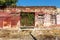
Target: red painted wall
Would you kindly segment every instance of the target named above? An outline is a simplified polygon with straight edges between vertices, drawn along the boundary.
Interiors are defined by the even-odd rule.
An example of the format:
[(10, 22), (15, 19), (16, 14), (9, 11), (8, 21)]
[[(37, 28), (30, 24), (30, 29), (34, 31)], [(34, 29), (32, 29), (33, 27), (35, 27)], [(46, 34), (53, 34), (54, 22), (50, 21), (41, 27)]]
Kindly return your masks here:
[(0, 12), (0, 28), (1, 28), (11, 25), (11, 27), (15, 27), (17, 24), (17, 23), (20, 19), (20, 15), (16, 16), (12, 16), (14, 15), (12, 14), (11, 13), (16, 13), (14, 12), (10, 11), (12, 12), (10, 13), (11, 12), (4, 12), (3, 10), (1, 11)]

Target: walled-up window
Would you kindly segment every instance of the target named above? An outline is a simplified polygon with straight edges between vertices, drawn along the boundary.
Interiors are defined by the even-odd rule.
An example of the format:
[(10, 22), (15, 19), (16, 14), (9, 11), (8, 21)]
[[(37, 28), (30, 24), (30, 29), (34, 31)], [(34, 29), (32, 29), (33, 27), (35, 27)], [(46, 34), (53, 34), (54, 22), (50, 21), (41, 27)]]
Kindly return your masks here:
[(39, 24), (43, 25), (44, 23), (44, 14), (38, 14), (38, 18)]
[(21, 22), (21, 26), (34, 26), (35, 22), (35, 13), (33, 12), (21, 12), (20, 17), (21, 17), (20, 24)]
[(11, 22), (11, 27), (17, 27), (18, 24), (19, 26), (18, 21), (20, 21), (20, 13), (11, 13), (11, 20), (10, 18)]
[(52, 25), (56, 24), (56, 15), (52, 15), (51, 13), (51, 19)]

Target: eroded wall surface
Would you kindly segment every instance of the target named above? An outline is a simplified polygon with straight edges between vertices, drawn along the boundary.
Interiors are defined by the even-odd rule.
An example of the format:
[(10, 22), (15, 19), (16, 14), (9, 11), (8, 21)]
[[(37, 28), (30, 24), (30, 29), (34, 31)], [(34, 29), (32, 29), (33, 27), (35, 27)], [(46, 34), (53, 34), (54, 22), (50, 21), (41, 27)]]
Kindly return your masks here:
[[(35, 13), (35, 26), (34, 27), (38, 24), (39, 25), (39, 23), (38, 23), (39, 21), (38, 20), (40, 20), (40, 19), (38, 19), (38, 14), (44, 14), (45, 15), (48, 14), (47, 16), (45, 16), (46, 18), (44, 19), (44, 23), (43, 24), (47, 24), (47, 22), (49, 22), (49, 21), (47, 21), (47, 19), (51, 20), (49, 18), (50, 18), (48, 15), (50, 15), (50, 14), (55, 14), (56, 11), (56, 8), (55, 7), (49, 7), (49, 6), (46, 6), (46, 7), (8, 7), (3, 10), (2, 9), (0, 9), (0, 28), (12, 28), (12, 27), (15, 27), (16, 28), (16, 27), (20, 27), (20, 19), (22, 18), (20, 17), (21, 12), (34, 12)], [(48, 16), (48, 18), (47, 17)], [(45, 20), (46, 20), (46, 21)], [(47, 22), (46, 21), (47, 21)]]

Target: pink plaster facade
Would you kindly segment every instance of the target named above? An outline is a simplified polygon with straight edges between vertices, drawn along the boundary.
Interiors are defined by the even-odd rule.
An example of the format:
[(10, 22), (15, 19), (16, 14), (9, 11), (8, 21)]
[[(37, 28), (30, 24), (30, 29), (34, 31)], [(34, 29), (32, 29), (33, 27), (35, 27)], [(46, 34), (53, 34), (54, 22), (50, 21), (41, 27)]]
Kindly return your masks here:
[[(19, 20), (20, 21), (21, 18), (20, 18), (20, 12), (34, 12), (35, 13), (35, 22), (38, 21), (37, 17), (38, 17), (38, 14), (54, 14), (56, 12), (56, 7), (54, 7), (52, 6), (50, 7), (50, 6), (42, 6), (42, 7), (8, 7), (3, 10), (2, 9), (0, 9), (0, 28), (7, 27), (8, 26), (8, 27), (18, 27), (16, 26)], [(10, 24), (11, 26), (9, 26)], [(20, 25), (20, 24), (19, 25)], [(19, 26), (20, 27), (20, 26)]]

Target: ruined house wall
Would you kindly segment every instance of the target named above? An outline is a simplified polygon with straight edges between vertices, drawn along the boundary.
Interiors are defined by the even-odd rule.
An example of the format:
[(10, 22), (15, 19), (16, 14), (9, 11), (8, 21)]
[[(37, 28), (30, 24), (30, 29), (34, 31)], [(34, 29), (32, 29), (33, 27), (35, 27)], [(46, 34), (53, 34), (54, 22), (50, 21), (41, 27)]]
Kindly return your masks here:
[[(51, 15), (49, 14), (54, 14), (56, 10), (56, 8), (54, 7), (50, 7), (46, 6), (48, 7), (8, 7), (3, 10), (0, 9), (0, 27), (4, 28), (7, 27), (11, 27), (9, 28), (13, 27), (17, 27), (18, 22), (19, 24), (19, 26), (20, 28), (20, 24), (19, 21), (20, 23), (20, 12), (35, 12), (35, 26), (37, 21), (38, 23), (38, 19), (36, 18), (38, 18), (38, 14), (44, 14), (45, 15), (46, 14)], [(48, 22), (43, 21), (46, 23)], [(47, 16), (46, 15), (46, 17), (47, 17)], [(46, 20), (46, 19), (45, 18), (45, 20)]]

